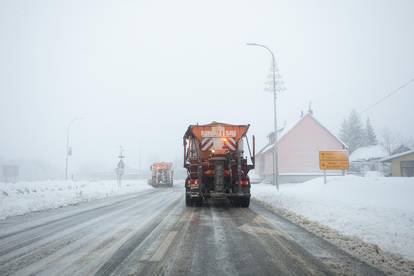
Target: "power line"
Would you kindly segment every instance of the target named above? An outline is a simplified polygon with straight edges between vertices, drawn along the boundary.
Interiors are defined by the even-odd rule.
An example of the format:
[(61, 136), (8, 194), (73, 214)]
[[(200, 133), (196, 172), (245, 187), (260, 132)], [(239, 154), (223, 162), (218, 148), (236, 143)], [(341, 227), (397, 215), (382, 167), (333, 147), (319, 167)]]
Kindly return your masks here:
[(390, 97), (399, 91), (403, 88), (407, 86), (412, 82), (414, 81), (414, 78), (410, 79), (410, 80), (399, 87), (395, 89), (382, 98), (380, 99), (376, 102), (359, 113), (364, 113), (382, 102)]

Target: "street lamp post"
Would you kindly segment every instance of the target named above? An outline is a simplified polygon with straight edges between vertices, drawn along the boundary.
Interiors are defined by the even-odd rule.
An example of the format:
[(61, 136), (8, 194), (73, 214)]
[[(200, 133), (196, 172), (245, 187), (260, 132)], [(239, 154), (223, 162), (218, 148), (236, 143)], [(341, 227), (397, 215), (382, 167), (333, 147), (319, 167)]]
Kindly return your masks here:
[(81, 118), (73, 118), (69, 123), (67, 127), (66, 136), (66, 157), (65, 174), (65, 180), (69, 179), (68, 178), (68, 167), (69, 157), (71, 154), (71, 150), (69, 145), (70, 135), (70, 131), (71, 127), (74, 122), (83, 119)]
[(278, 163), (278, 143), (277, 122), (277, 107), (276, 102), (277, 98), (276, 79), (276, 63), (274, 54), (270, 48), (264, 45), (255, 43), (247, 43), (248, 46), (254, 46), (261, 47), (265, 49), (271, 54), (272, 60), (272, 81), (274, 101), (274, 138), (273, 159), (273, 182), (276, 186), (279, 191), (279, 185), (278, 181), (279, 176)]

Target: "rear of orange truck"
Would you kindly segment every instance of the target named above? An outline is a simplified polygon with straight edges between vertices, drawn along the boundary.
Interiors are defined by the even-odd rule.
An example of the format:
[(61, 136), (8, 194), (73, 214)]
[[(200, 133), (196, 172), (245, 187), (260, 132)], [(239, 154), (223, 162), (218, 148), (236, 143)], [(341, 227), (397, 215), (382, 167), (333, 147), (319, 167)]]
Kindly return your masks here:
[[(185, 182), (186, 196), (186, 206), (201, 206), (204, 200), (211, 198), (227, 198), (233, 205), (243, 207), (249, 207), (250, 201), (250, 181), (248, 173), (255, 165), (254, 154), (255, 156), (255, 140), (253, 135), (252, 140), (252, 149), (246, 134), (250, 125), (236, 125), (214, 122), (204, 125), (190, 125), (185, 133), (183, 138), (184, 152), (184, 166), (187, 170), (187, 177)], [(246, 147), (249, 158), (244, 156), (245, 152)]]
[(166, 162), (158, 162), (153, 164), (152, 164), (150, 168), (151, 170), (151, 177), (148, 181), (148, 183), (154, 187), (172, 187), (173, 185), (173, 176), (172, 163)]

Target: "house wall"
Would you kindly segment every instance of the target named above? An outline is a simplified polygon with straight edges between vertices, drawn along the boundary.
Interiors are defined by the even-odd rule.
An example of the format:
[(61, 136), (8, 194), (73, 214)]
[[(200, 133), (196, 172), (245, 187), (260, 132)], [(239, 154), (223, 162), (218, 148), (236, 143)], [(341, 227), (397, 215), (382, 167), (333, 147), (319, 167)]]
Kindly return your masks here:
[(393, 159), (391, 162), (391, 170), (392, 176), (401, 176), (401, 169), (400, 162), (403, 161), (413, 161), (414, 159), (414, 153), (411, 153), (401, 157)]
[(256, 157), (255, 171), (258, 176), (262, 176), (264, 175), (265, 167), (265, 159), (266, 155), (264, 154), (262, 154)]
[[(319, 168), (319, 150), (342, 150), (344, 146), (340, 142), (310, 116), (307, 116), (301, 121), (288, 133), (279, 141), (279, 170), (280, 174), (308, 174), (323, 173)], [(273, 171), (272, 166), (273, 163), (272, 152), (268, 151), (263, 154), (264, 167), (262, 164), (263, 170), (263, 176), (272, 175)]]

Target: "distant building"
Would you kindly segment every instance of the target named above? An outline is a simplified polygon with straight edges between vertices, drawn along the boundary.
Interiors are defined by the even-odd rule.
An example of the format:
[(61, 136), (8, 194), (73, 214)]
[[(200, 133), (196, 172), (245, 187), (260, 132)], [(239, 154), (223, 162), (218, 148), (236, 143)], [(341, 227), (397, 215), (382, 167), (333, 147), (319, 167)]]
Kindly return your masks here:
[(350, 172), (360, 173), (364, 176), (367, 171), (378, 171), (382, 173), (385, 171), (380, 160), (385, 157), (389, 155), (385, 148), (380, 145), (372, 145), (370, 146), (361, 147), (357, 149), (349, 156), (350, 166)]
[(390, 164), (391, 170), (391, 176), (393, 176), (414, 177), (414, 150), (411, 150), (392, 155), (388, 157), (382, 158), (380, 161), (385, 164)]
[[(314, 118), (312, 110), (305, 115), (302, 114), (300, 119), (289, 127), (285, 127), (279, 131), (278, 155), (279, 167), (280, 183), (295, 182), (302, 182), (323, 174), (319, 167), (319, 151), (326, 150), (342, 150), (347, 149), (347, 145), (344, 143), (318, 121)], [(256, 167), (255, 174), (259, 175), (262, 179), (271, 179), (273, 172), (273, 156), (274, 134), (272, 133), (268, 135), (269, 143), (256, 154)], [(335, 174), (340, 174), (340, 171), (336, 171)]]

